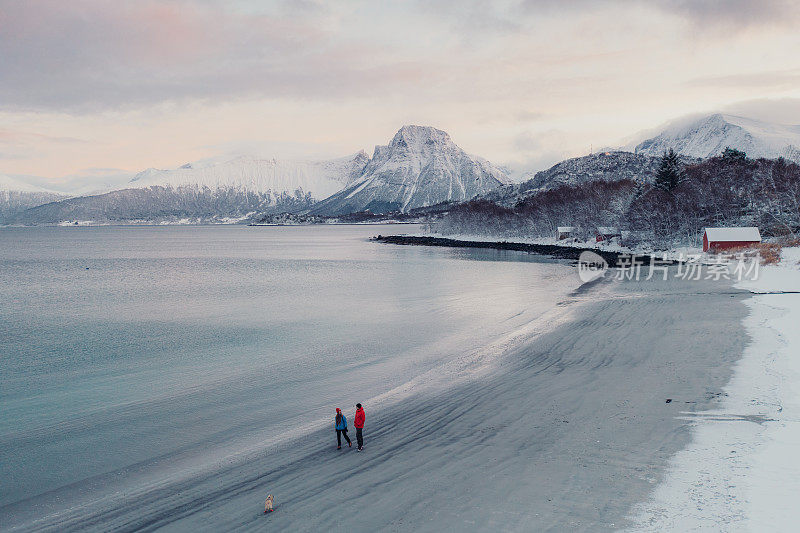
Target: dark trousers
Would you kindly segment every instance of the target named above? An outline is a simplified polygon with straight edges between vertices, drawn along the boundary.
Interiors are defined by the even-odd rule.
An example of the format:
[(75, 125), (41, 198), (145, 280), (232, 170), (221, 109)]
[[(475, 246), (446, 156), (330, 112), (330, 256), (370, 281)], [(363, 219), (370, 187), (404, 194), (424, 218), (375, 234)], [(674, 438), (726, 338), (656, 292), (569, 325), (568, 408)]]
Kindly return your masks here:
[(364, 428), (356, 428), (356, 432), (357, 444), (359, 448), (363, 448), (363, 438), (362, 429)]
[(351, 444), (351, 441), (347, 433), (347, 429), (342, 429), (344, 430), (336, 430), (337, 438), (337, 444), (340, 448), (341, 444), (341, 439), (342, 433), (348, 444)]

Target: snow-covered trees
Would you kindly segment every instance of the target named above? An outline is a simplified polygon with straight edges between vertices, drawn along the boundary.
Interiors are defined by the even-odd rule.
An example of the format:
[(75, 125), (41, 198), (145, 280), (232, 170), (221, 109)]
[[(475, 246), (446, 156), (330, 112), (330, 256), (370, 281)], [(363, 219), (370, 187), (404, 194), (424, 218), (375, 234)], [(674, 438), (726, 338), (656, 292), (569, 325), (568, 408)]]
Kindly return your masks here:
[(626, 179), (614, 182), (598, 181), (560, 187), (540, 192), (524, 199), (512, 208), (502, 208), (486, 201), (462, 204), (453, 208), (450, 214), (436, 225), (436, 229), (444, 233), (466, 233), (513, 237), (532, 237), (553, 236), (557, 226), (575, 226), (581, 228), (583, 238), (590, 237), (598, 226), (615, 226), (628, 231), (640, 241), (659, 248), (698, 243), (704, 226), (717, 225), (723, 226), (752, 225), (759, 226), (765, 236), (800, 232), (800, 165), (784, 160), (748, 159), (735, 154), (728, 154), (685, 166), (680, 172), (681, 178), (672, 189)]

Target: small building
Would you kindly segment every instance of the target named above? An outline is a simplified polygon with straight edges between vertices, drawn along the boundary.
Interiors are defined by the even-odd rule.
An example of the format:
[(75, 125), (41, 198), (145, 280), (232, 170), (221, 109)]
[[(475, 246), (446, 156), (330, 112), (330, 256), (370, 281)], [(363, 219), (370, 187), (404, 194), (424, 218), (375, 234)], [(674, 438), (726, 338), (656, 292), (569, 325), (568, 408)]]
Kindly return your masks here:
[(598, 227), (596, 234), (596, 242), (602, 242), (609, 241), (615, 238), (621, 239), (621, 233), (618, 228), (612, 227)]
[(561, 226), (557, 228), (557, 239), (562, 240), (572, 238), (574, 237), (576, 228), (572, 226)]
[(752, 246), (761, 242), (761, 236), (758, 227), (718, 227), (716, 228), (705, 228), (703, 239), (703, 251), (705, 252)]

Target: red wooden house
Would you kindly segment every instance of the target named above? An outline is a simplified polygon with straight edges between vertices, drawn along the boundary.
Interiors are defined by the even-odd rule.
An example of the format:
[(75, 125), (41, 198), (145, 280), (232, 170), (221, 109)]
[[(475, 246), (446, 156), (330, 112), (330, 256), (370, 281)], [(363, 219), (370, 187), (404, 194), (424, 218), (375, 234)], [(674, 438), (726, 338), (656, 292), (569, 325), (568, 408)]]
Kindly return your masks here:
[(718, 228), (706, 228), (703, 237), (703, 252), (716, 251), (734, 248), (745, 247), (760, 243), (761, 239), (760, 233), (758, 227), (720, 227)]

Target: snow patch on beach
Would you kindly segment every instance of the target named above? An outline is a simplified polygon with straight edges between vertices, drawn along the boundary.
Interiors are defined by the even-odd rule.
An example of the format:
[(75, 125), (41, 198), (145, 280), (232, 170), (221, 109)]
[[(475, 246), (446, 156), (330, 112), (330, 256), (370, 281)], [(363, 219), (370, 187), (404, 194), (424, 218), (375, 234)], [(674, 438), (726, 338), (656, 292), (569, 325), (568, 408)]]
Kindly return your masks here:
[(796, 459), (800, 449), (800, 300), (800, 248), (784, 248), (780, 266), (763, 266), (758, 279), (741, 282), (736, 286), (756, 294), (745, 302), (751, 310), (744, 324), (751, 341), (725, 390), (724, 399), (719, 409), (700, 413), (683, 413), (696, 424), (692, 443), (674, 457), (664, 479), (648, 501), (636, 507), (632, 513), (633, 531), (795, 531), (800, 520), (800, 508), (796, 503), (796, 496), (800, 491), (800, 469)]

